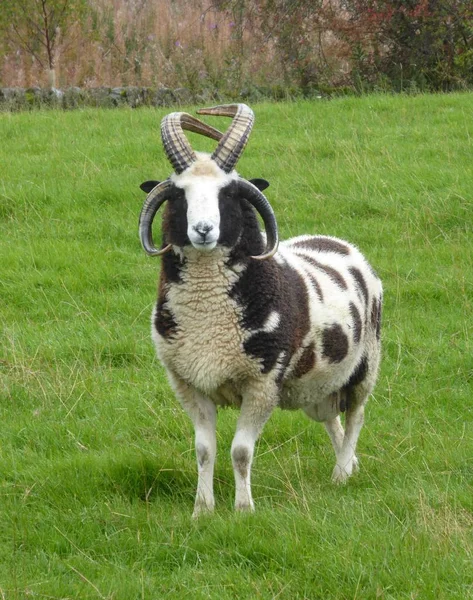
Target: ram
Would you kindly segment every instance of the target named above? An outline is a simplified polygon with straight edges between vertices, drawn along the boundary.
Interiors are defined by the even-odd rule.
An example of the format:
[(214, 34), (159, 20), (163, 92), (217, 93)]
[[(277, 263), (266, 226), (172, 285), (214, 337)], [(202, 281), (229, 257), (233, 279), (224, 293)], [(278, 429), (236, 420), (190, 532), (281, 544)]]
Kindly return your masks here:
[[(158, 300), (152, 315), (152, 333), (158, 356), (166, 369), (171, 386), (194, 425), (198, 475), (194, 516), (214, 509), (213, 476), (216, 453), (216, 407), (233, 405), (241, 409), (230, 453), (235, 477), (235, 509), (254, 510), (250, 478), (255, 443), (274, 408), (301, 409), (311, 418), (324, 423), (337, 457), (332, 479), (341, 484), (359, 467), (355, 451), (364, 416), (364, 407), (375, 383), (380, 359), (380, 330), (382, 287), (378, 277), (354, 245), (332, 237), (305, 235), (279, 243), (276, 216), (262, 191), (270, 184), (261, 179), (247, 181), (233, 170), (247, 143), (255, 119), (252, 110), (243, 103), (202, 109), (199, 114), (233, 117), (225, 134), (186, 113), (176, 112), (164, 117), (161, 127), (162, 142), (174, 171), (164, 182), (149, 181), (140, 185), (148, 194), (140, 215), (140, 237), (145, 252), (162, 258)], [(192, 131), (219, 141), (213, 154), (195, 153), (183, 131)], [(162, 220), (163, 245), (157, 250), (152, 239), (152, 224), (157, 211), (166, 202)], [(262, 217), (266, 232), (260, 232), (257, 213)], [(340, 413), (345, 413), (345, 430), (341, 424)]]

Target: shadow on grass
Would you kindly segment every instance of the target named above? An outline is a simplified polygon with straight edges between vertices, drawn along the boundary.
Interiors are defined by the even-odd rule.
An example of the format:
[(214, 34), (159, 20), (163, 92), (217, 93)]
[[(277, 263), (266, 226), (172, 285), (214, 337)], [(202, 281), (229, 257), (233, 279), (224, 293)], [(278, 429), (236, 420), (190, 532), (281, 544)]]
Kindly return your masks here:
[(123, 460), (113, 462), (106, 471), (107, 480), (111, 489), (130, 500), (138, 500), (146, 502), (159, 498), (174, 501), (191, 500), (195, 494), (196, 477), (194, 471), (189, 465), (178, 464), (172, 460), (160, 461), (140, 456), (136, 457), (127, 457)]

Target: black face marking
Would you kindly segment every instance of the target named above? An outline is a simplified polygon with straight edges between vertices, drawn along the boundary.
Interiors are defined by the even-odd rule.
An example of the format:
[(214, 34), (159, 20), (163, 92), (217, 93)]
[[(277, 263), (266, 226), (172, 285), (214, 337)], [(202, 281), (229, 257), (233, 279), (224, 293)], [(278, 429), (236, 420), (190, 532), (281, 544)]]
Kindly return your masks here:
[(314, 343), (312, 342), (309, 346), (305, 348), (294, 369), (293, 373), (293, 377), (299, 378), (308, 373), (312, 370), (316, 362), (316, 358), (314, 350)]
[(140, 186), (141, 190), (142, 190), (147, 193), (148, 193), (161, 182), (157, 181), (151, 180), (149, 181), (143, 182)]
[(167, 203), (163, 216), (163, 222), (162, 226), (163, 232), (163, 240), (165, 244), (171, 244), (182, 247), (191, 243), (187, 234), (187, 203), (184, 191), (175, 187)]
[(305, 248), (321, 252), (330, 252), (345, 255), (349, 255), (350, 249), (348, 246), (336, 240), (321, 236), (313, 236), (312, 238), (297, 241), (293, 245), (297, 247)]
[(362, 323), (359, 311), (355, 304), (352, 302), (350, 302), (349, 307), (350, 311), (353, 321), (353, 338), (355, 343), (359, 343), (361, 338), (362, 328)]
[(357, 289), (361, 294), (361, 296), (364, 300), (367, 305), (369, 297), (368, 292), (368, 288), (364, 278), (361, 272), (358, 268), (354, 267), (350, 267), (349, 270), (355, 281)]
[(332, 267), (323, 264), (316, 260), (311, 256), (304, 253), (302, 248), (302, 251), (298, 253), (304, 260), (314, 266), (318, 269), (324, 271), (330, 278), (330, 279), (342, 289), (347, 289), (348, 287), (346, 282), (342, 275)]
[(336, 323), (323, 330), (322, 337), (323, 355), (328, 358), (329, 362), (339, 363), (345, 358), (348, 352), (348, 339), (340, 325)]
[(242, 201), (238, 195), (238, 187), (234, 181), (220, 190), (218, 195), (220, 218), (220, 232), (218, 244), (228, 247), (233, 247), (237, 242), (242, 232), (244, 220), (242, 210)]

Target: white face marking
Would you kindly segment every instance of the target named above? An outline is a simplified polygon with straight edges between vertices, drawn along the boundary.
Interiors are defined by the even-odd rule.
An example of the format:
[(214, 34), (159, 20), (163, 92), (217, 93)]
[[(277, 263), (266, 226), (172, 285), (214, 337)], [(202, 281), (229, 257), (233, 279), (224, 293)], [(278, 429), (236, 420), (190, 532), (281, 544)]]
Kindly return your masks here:
[(211, 160), (209, 155), (197, 153), (198, 160), (183, 173), (171, 177), (176, 186), (184, 190), (187, 203), (187, 234), (192, 245), (197, 249), (203, 251), (210, 251), (216, 247), (220, 233), (219, 190), (238, 177), (235, 172), (227, 174), (218, 167), (215, 162)]

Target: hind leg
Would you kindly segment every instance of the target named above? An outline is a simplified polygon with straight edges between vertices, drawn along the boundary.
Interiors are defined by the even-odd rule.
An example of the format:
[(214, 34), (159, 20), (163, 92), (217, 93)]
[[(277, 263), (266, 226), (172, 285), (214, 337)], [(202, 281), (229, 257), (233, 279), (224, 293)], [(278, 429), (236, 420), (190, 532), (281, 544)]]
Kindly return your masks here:
[(344, 430), (341, 421), (340, 416), (338, 416), (333, 419), (324, 422), (324, 425), (329, 436), (330, 437), (335, 454), (337, 458), (341, 451), (344, 437)]
[[(339, 414), (340, 408), (342, 400), (346, 405), (346, 394), (344, 389), (328, 396), (323, 402), (303, 409), (309, 417), (317, 421), (322, 421), (329, 436), (337, 459), (337, 463), (342, 451), (345, 434)], [(356, 456), (354, 461), (357, 463)]]
[(367, 400), (368, 394), (362, 392), (361, 389), (354, 389), (350, 391), (351, 401), (346, 412), (345, 431), (342, 443), (339, 452), (337, 453), (337, 461), (332, 474), (332, 481), (335, 483), (345, 483), (352, 473), (358, 469), (358, 460), (355, 453), (358, 440), (364, 421), (364, 407)]

